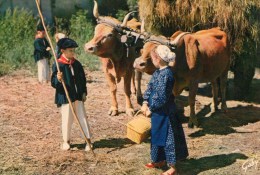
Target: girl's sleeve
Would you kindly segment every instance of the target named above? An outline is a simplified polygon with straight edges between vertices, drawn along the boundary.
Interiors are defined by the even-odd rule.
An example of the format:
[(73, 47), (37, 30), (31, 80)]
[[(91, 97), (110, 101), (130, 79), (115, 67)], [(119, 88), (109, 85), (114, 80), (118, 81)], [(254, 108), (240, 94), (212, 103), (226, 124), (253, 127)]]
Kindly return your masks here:
[(152, 112), (160, 108), (165, 105), (168, 101), (171, 95), (172, 95), (172, 91), (174, 83), (174, 80), (172, 76), (167, 76), (167, 74), (165, 75), (163, 75), (157, 79), (160, 81), (154, 86), (157, 86), (153, 96), (149, 105), (149, 108), (151, 112)]
[(148, 83), (146, 91), (144, 92), (143, 99), (145, 103), (148, 103), (148, 100), (150, 95), (152, 91), (153, 82), (154, 80), (154, 76), (152, 76), (152, 77), (149, 83)]

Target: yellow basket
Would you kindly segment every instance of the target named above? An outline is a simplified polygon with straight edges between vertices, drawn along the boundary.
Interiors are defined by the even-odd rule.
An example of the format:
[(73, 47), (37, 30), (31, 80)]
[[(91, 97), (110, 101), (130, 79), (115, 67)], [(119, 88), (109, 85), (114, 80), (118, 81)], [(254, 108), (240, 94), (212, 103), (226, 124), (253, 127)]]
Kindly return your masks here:
[(142, 114), (140, 114), (132, 120), (127, 123), (127, 138), (138, 144), (139, 144), (149, 137), (150, 136), (151, 124), (151, 119), (146, 117)]

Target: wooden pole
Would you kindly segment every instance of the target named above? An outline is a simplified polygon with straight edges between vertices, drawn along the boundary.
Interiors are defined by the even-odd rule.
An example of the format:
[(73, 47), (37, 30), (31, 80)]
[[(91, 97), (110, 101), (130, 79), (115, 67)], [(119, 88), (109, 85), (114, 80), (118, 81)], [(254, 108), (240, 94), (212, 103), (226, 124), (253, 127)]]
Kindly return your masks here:
[[(68, 93), (66, 86), (63, 79), (61, 80), (62, 84), (65, 91), (66, 96), (68, 100), (70, 108), (71, 108), (72, 112), (73, 115), (80, 127), (80, 129), (87, 143), (88, 144), (93, 155), (95, 158), (95, 154), (91, 146), (91, 142), (90, 141), (86, 136), (83, 130), (81, 125), (80, 124), (79, 120), (76, 114), (71, 101), (69, 96)], [(52, 53), (55, 58), (55, 60), (58, 72), (60, 72), (60, 70), (56, 55), (54, 49), (53, 44), (52, 46), (52, 42), (50, 38), (46, 27), (45, 24), (40, 8), (39, 4), (39, 0), (35, 0), (40, 17), (45, 31), (46, 35), (51, 47)]]

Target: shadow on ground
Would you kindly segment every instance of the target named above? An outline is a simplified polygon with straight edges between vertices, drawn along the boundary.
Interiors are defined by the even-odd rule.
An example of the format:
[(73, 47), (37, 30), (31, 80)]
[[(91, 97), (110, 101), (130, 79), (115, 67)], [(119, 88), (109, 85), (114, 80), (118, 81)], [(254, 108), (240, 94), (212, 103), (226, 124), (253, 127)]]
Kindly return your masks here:
[(204, 116), (210, 112), (210, 107), (211, 106), (207, 105), (197, 114), (200, 125), (201, 130), (198, 131), (189, 135), (191, 137), (199, 137), (208, 134), (225, 135), (233, 133), (239, 133), (232, 127), (238, 127), (249, 124), (250, 123), (254, 123), (260, 121), (260, 108), (252, 106), (238, 106), (233, 108), (229, 108), (227, 113), (217, 112), (213, 113), (208, 117), (201, 117)]
[[(260, 80), (258, 79), (253, 79), (251, 85), (250, 91), (247, 95), (244, 100), (245, 102), (254, 103), (260, 104), (260, 97), (259, 99), (260, 93), (259, 91), (260, 87)], [(212, 90), (211, 83), (205, 83), (200, 85), (198, 89), (197, 95), (207, 96), (208, 97), (212, 97)], [(236, 100), (235, 98), (236, 94), (234, 94), (234, 84), (233, 79), (229, 79), (227, 86), (227, 92), (226, 97), (227, 95), (227, 100)]]
[[(135, 143), (126, 138), (110, 138), (108, 139), (102, 139), (94, 142), (93, 145), (94, 149), (99, 148), (114, 148), (108, 152), (111, 152), (116, 150), (120, 150), (120, 149), (129, 147), (135, 144)], [(78, 149), (85, 149), (86, 143), (82, 144), (72, 144), (71, 147), (73, 149), (77, 148)]]
[(94, 148), (114, 148), (108, 152), (111, 152), (116, 150), (120, 150), (120, 149), (129, 147), (135, 144), (133, 143), (135, 142), (133, 142), (126, 138), (111, 138), (107, 139), (102, 139), (98, 141), (95, 141), (94, 146)]
[(248, 157), (243, 154), (239, 153), (233, 153), (229, 154), (223, 154), (206, 157), (204, 157), (197, 159), (189, 159), (178, 163), (177, 166), (178, 169), (180, 174), (183, 175), (196, 175), (200, 173), (201, 172), (213, 169), (216, 169), (224, 167), (231, 165), (236, 162), (237, 159), (247, 159)]

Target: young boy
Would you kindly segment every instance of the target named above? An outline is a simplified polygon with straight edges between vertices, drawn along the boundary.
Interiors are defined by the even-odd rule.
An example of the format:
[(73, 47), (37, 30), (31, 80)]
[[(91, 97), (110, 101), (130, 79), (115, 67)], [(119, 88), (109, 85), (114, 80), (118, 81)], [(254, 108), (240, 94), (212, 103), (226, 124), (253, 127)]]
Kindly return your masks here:
[[(85, 73), (81, 64), (78, 60), (75, 59), (75, 50), (78, 46), (74, 40), (67, 38), (63, 38), (58, 41), (57, 45), (61, 50), (62, 54), (58, 60), (60, 70), (60, 74), (57, 70), (57, 66), (55, 62), (53, 66), (53, 71), (51, 79), (51, 84), (56, 90), (55, 98), (55, 102), (59, 108), (61, 106), (62, 123), (62, 127), (63, 143), (61, 148), (64, 150), (70, 150), (70, 143), (71, 129), (74, 117), (72, 113), (71, 109), (68, 103), (64, 89), (61, 82), (63, 80), (67, 88), (73, 106), (79, 120), (81, 126), (87, 138), (91, 138), (90, 129), (86, 117), (84, 103), (86, 100), (87, 93)], [(88, 151), (91, 149), (87, 143), (85, 150)]]
[(34, 57), (36, 64), (37, 62), (38, 70), (38, 79), (40, 83), (46, 83), (50, 80), (49, 69), (49, 64), (48, 62), (51, 57), (51, 54), (49, 53), (50, 49), (50, 46), (48, 42), (45, 37), (45, 33), (44, 29), (42, 25), (38, 25), (37, 28), (37, 32), (35, 37), (34, 46)]
[(168, 63), (175, 60), (175, 54), (168, 47), (163, 45), (158, 45), (151, 53), (152, 62), (158, 70), (155, 71), (153, 75), (143, 96), (144, 100), (141, 110), (147, 116), (151, 115), (151, 157), (152, 163), (145, 164), (147, 168), (158, 168), (163, 166), (167, 163), (170, 169), (163, 173), (163, 175), (173, 175), (177, 173), (175, 165), (177, 160), (181, 160), (186, 158), (188, 156), (188, 152), (184, 134), (181, 122), (176, 114), (176, 106), (174, 101), (174, 97), (172, 91), (174, 84), (174, 80), (173, 73), (168, 65)]

